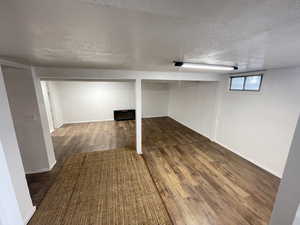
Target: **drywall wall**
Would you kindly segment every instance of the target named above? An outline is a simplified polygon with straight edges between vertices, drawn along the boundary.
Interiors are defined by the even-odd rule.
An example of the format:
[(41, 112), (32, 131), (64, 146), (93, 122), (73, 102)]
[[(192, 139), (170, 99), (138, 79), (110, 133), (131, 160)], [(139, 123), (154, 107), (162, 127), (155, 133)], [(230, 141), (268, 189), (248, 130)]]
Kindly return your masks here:
[(300, 200), (300, 182), (299, 177), (300, 163), (299, 165), (300, 157), (300, 122), (298, 119), (298, 123), (295, 131), (290, 149), (288, 159), (284, 171), (283, 178), (282, 178), (272, 214), (270, 225), (299, 225), (299, 212), (297, 213), (298, 208)]
[(63, 117), (62, 109), (59, 91), (57, 87), (58, 82), (46, 82), (48, 89), (49, 93), (48, 98), (49, 96), (49, 102), (52, 110), (53, 124), (54, 128), (58, 128), (62, 126), (64, 122)]
[[(113, 110), (135, 108), (134, 83), (132, 82), (98, 82), (60, 81), (50, 82), (55, 86), (58, 102), (54, 103), (54, 105), (60, 105), (60, 110), (62, 114), (63, 123), (72, 123), (83, 122), (98, 121), (113, 120)], [(50, 95), (52, 95), (51, 88), (50, 90)], [(54, 98), (52, 98), (53, 103)]]
[[(135, 108), (135, 93), (134, 82), (118, 82), (74, 81), (46, 81), (49, 88), (50, 98), (54, 120), (54, 125), (56, 128), (60, 126), (64, 123), (72, 123), (97, 121), (113, 120), (113, 110), (124, 109), (130, 109)], [(142, 87), (142, 94), (143, 104), (142, 109), (143, 117), (147, 117), (168, 116), (168, 83), (163, 83), (143, 82)]]
[(24, 225), (23, 217), (22, 217), (21, 213), (16, 197), (13, 184), (11, 178), (5, 156), (1, 141), (0, 139), (0, 184), (1, 182), (0, 189), (0, 212), (1, 210), (0, 219), (0, 225), (2, 224), (11, 225)]
[(45, 104), (45, 108), (47, 116), (48, 121), (49, 129), (50, 132), (54, 131), (54, 127), (52, 115), (50, 101), (48, 93), (48, 89), (47, 84), (45, 81), (41, 81), (41, 85), (42, 89), (43, 99)]
[(212, 138), (214, 131), (214, 127), (216, 112), (216, 106), (217, 82), (177, 82), (170, 85), (169, 104), (169, 116), (174, 119), (192, 129), (203, 135), (207, 136), (208, 138)]
[[(296, 120), (300, 110), (300, 104), (297, 97), (300, 96), (300, 75), (299, 77), (300, 69), (295, 68), (293, 69), (284, 69), (272, 70), (265, 72), (261, 92), (228, 92), (228, 76), (224, 75), (220, 82), (178, 82), (170, 84), (169, 97), (168, 114), (173, 118), (191, 128), (235, 152), (248, 160), (278, 176), (281, 177), (287, 156), (293, 132), (295, 128)], [(79, 112), (74, 112), (81, 114), (85, 111), (86, 106), (80, 103), (84, 97), (81, 93), (84, 89), (80, 85), (76, 88), (65, 88), (69, 94), (57, 87), (57, 91), (60, 101), (67, 96), (73, 98), (71, 106), (67, 102), (62, 104), (62, 114), (65, 114), (66, 109), (73, 112), (72, 105), (81, 105)], [(151, 105), (153, 110), (155, 107), (154, 103), (161, 106), (164, 105), (160, 97), (167, 94), (160, 95), (156, 93), (150, 100), (146, 95), (153, 92), (144, 87), (143, 100), (143, 116), (161, 115), (165, 110), (147, 113), (147, 107)], [(76, 122), (84, 121), (99, 120), (104, 120), (97, 115), (97, 117), (78, 119), (76, 117)], [(150, 88), (153, 84), (146, 84)], [(85, 99), (90, 99), (87, 95)], [(74, 100), (77, 95), (77, 101)], [(94, 94), (91, 99), (95, 98)], [(69, 111), (66, 115), (70, 115)], [(113, 118), (108, 116), (106, 118)]]
[[(49, 131), (49, 127), (46, 110), (45, 104), (44, 102), (40, 78), (38, 77), (34, 68), (31, 68), (32, 75), (36, 98), (40, 116), (40, 122), (42, 129), (43, 140), (45, 145), (46, 152), (48, 159), (48, 168), (45, 168), (46, 171), (51, 170), (54, 166), (56, 164), (56, 160), (54, 150), (52, 139), (52, 138)], [(40, 172), (42, 171), (38, 171), (36, 172)], [(32, 171), (35, 172), (37, 171)]]
[(169, 84), (167, 83), (151, 82), (143, 81), (142, 84), (142, 115), (144, 118), (153, 117), (168, 116), (168, 112), (169, 92)]
[[(2, 72), (0, 68), (0, 122), (1, 120), (0, 132), (1, 152), (4, 151), (5, 163), (0, 162), (1, 166), (7, 165), (7, 169), (4, 168), (0, 170), (1, 174), (3, 173), (3, 177), (1, 176), (1, 190), (5, 191), (4, 190), (5, 186), (10, 189), (11, 189), (7, 179), (10, 178), (13, 188), (14, 193), (0, 192), (0, 196), (1, 202), (5, 199), (14, 197), (11, 195), (15, 195), (20, 213), (22, 216), (24, 223), (28, 221), (34, 212), (35, 208), (33, 207), (25, 177), (24, 168), (22, 162), (19, 148), (12, 118), (10, 109), (5, 85)], [(1, 211), (1, 217), (4, 216), (3, 212), (10, 213), (6, 210), (16, 210), (15, 206), (9, 204), (14, 204), (15, 200), (11, 199), (13, 201), (7, 201), (5, 207), (6, 209), (5, 211)], [(12, 220), (12, 218), (6, 218), (14, 224), (19, 225), (17, 212)], [(1, 160), (3, 160), (3, 154), (1, 153)], [(2, 183), (2, 179), (6, 179), (6, 181)]]
[(296, 123), (300, 110), (300, 104), (299, 100), (300, 92), (300, 68), (294, 68), (292, 69), (284, 69), (270, 70), (264, 73), (262, 88), (261, 92), (247, 92), (229, 91), (229, 76), (224, 75), (220, 82), (180, 82), (171, 85), (170, 91), (169, 116), (213, 140), (243, 157), (277, 176), (281, 177), (284, 168)]
[(295, 217), (292, 225), (300, 225), (300, 205), (298, 205), (297, 212), (296, 211), (296, 216)]
[(230, 149), (248, 160), (280, 177), (282, 176), (283, 171), (288, 154), (291, 142), (300, 110), (300, 103), (299, 99), (300, 93), (300, 69), (285, 69), (271, 70), (264, 73), (262, 88), (261, 92), (236, 92), (228, 90), (229, 81), (229, 77), (225, 77), (220, 84), (219, 95), (219, 102), (216, 131), (216, 141)]
[(136, 116), (135, 120), (136, 124), (135, 129), (136, 127), (136, 150), (138, 154), (142, 154), (142, 83), (141, 79), (136, 79), (135, 84), (134, 82), (135, 88), (135, 100), (136, 112)]
[[(42, 90), (37, 90), (35, 82), (31, 72), (31, 70), (11, 68), (12, 67), (3, 67), (3, 71), (10, 107), (12, 114), (18, 142), (21, 153), (23, 163), (26, 173), (31, 173), (47, 171), (55, 162), (55, 158), (52, 143), (48, 129), (48, 123), (42, 124), (47, 118), (43, 118), (40, 109), (41, 100), (37, 98), (37, 92)], [(48, 140), (46, 140), (46, 135), (48, 135)]]

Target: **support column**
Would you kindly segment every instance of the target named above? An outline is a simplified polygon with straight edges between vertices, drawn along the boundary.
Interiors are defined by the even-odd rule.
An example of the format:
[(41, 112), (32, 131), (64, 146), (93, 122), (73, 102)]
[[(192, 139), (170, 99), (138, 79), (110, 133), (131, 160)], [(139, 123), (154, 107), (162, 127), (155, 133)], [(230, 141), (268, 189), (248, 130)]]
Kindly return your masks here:
[(35, 73), (34, 69), (15, 68), (13, 67), (3, 66), (3, 74), (11, 112), (14, 123), (14, 127), (17, 137), (18, 143), (22, 158), (23, 165), (26, 173), (37, 173), (51, 170), (55, 163), (55, 158), (52, 141), (48, 127), (48, 122), (39, 78)]
[(0, 139), (0, 184), (1, 182), (0, 189), (0, 208), (1, 212), (0, 217), (0, 224), (11, 225), (24, 225), (24, 224), (20, 209), (16, 196), (13, 185), (10, 173), (8, 167), (5, 155), (3, 149), (2, 144)]
[(42, 132), (44, 140), (45, 148), (47, 153), (49, 168), (50, 171), (53, 168), (56, 163), (56, 161), (53, 144), (51, 136), (49, 129), (49, 125), (47, 115), (45, 103), (44, 101), (42, 88), (40, 79), (37, 75), (34, 67), (31, 68), (31, 69), (33, 80), (35, 91), (37, 102), (38, 107), (40, 115), (40, 125), (41, 123)]
[(288, 159), (286, 165), (277, 196), (272, 215), (270, 225), (295, 225), (294, 220), (300, 200), (300, 178), (299, 180), (300, 162), (300, 120), (299, 118), (295, 131), (292, 143), (290, 149)]
[(142, 98), (141, 83), (141, 79), (136, 79), (135, 83), (136, 107), (136, 150), (138, 154), (142, 154)]
[(27, 223), (35, 211), (35, 207), (33, 207), (25, 177), (25, 174), (18, 145), (15, 131), (7, 96), (6, 88), (4, 82), (2, 70), (0, 65), (0, 119), (1, 123), (0, 130), (0, 212), (0, 220), (2, 224), (9, 225), (22, 225)]

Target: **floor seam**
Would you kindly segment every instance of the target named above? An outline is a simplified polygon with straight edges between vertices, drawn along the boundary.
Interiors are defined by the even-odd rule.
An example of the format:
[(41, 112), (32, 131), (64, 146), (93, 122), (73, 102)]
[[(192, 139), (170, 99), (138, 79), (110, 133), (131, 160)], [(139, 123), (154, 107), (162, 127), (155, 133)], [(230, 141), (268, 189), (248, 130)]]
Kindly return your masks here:
[(160, 193), (156, 183), (151, 173), (148, 165), (143, 155), (141, 155), (141, 157), (143, 160), (149, 174), (152, 181), (159, 196), (165, 209), (167, 213), (169, 218), (173, 225), (175, 224), (169, 212), (165, 202), (162, 197)]
[(79, 180), (81, 173), (81, 169), (82, 169), (87, 157), (87, 154), (85, 154), (84, 158), (81, 163), (78, 175), (76, 179), (76, 181), (74, 185), (74, 189), (73, 187), (72, 192), (69, 199), (68, 200), (67, 206), (64, 213), (64, 217), (62, 218), (64, 218), (62, 222), (62, 225), (66, 223), (66, 218), (67, 220), (66, 214), (68, 213), (72, 197), (73, 197), (75, 190), (77, 186), (77, 184)]

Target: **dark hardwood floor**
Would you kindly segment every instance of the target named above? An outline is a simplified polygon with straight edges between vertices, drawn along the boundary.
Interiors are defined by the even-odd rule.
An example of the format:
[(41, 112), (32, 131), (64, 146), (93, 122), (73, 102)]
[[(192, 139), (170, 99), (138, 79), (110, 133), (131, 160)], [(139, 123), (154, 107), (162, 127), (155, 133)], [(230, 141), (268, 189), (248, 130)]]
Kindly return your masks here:
[(156, 130), (152, 132), (145, 132), (145, 137), (149, 140), (156, 139), (156, 144), (144, 146), (143, 154), (153, 178), (170, 214), (173, 219), (174, 224), (194, 225), (198, 224), (213, 225), (267, 225), (270, 217), (277, 190), (279, 183), (279, 179), (226, 149), (214, 143), (170, 119), (158, 121), (146, 121), (145, 131), (152, 125)]
[[(173, 120), (166, 117), (143, 119), (143, 156), (154, 181), (174, 224), (187, 225), (267, 225), (269, 220), (280, 180), (272, 175), (215, 143)], [(27, 176), (30, 190), (35, 205), (39, 204), (61, 169), (62, 164), (66, 157), (73, 153), (126, 147), (135, 148), (135, 126), (134, 121), (112, 122), (109, 122), (102, 122), (66, 125), (56, 130), (53, 134), (53, 139), (57, 161), (57, 164), (51, 172)]]
[(54, 168), (49, 172), (35, 174), (31, 174), (26, 176), (34, 206), (38, 206), (49, 188), (53, 184), (54, 180), (60, 171), (65, 159), (72, 154), (82, 152), (89, 152), (97, 150), (98, 151), (126, 147), (131, 148), (135, 148), (135, 121), (122, 121), (118, 122), (114, 121), (106, 121), (102, 122), (98, 122), (74, 124), (67, 124), (55, 130), (52, 134), (54, 149), (57, 162)]

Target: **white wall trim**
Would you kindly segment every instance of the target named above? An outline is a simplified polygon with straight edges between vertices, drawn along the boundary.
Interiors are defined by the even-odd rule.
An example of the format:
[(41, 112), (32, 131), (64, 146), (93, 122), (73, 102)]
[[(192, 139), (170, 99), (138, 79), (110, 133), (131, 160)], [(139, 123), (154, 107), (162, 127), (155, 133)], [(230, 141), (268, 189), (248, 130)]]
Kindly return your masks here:
[(261, 165), (256, 160), (250, 159), (247, 155), (247, 157), (240, 153), (240, 152), (233, 150), (229, 147), (216, 140), (212, 141), (224, 148), (232, 152), (241, 157), (247, 161), (248, 161), (260, 168), (266, 171), (279, 178), (281, 178), (281, 175), (276, 173), (276, 172), (271, 169)]
[(142, 119), (153, 118), (165, 117), (169, 117), (171, 116), (164, 114), (166, 115), (162, 115), (148, 116), (142, 116)]
[(48, 167), (50, 168), (44, 168), (33, 170), (26, 171), (26, 174), (33, 174), (47, 172), (51, 171), (56, 164), (57, 162), (56, 160)]
[(186, 124), (176, 120), (176, 119), (170, 116), (168, 116), (172, 119), (185, 126), (199, 134), (207, 138), (213, 142), (230, 151), (241, 157), (246, 160), (252, 163), (262, 169), (270, 173), (279, 178), (281, 178), (280, 174), (278, 174), (274, 171), (271, 169), (261, 165), (256, 161), (245, 156), (239, 152), (236, 151), (231, 149), (231, 148), (223, 144), (217, 140), (214, 139), (214, 137), (208, 137), (200, 133), (196, 130), (187, 125)]
[(59, 123), (57, 127), (54, 128), (54, 130), (62, 127), (62, 126), (66, 123), (63, 122)]
[(40, 168), (42, 169), (31, 170), (24, 172), (27, 174), (31, 174), (42, 173), (50, 171), (50, 169), (48, 168)]
[(25, 225), (29, 223), (30, 220), (34, 214), (36, 210), (36, 206), (33, 206), (33, 207), (28, 213), (25, 217), (24, 219), (24, 223)]
[(267, 70), (258, 70), (254, 71), (240, 72), (233, 73), (229, 73), (230, 76), (242, 76), (253, 75), (257, 75), (265, 73)]
[(135, 111), (136, 117), (136, 150), (138, 154), (142, 154), (142, 86), (141, 79), (136, 79), (135, 84), (135, 89), (136, 113)]
[(111, 119), (99, 120), (93, 120), (79, 121), (69, 121), (63, 122), (62, 126), (63, 125), (70, 124), (75, 124), (79, 123), (77, 124), (83, 123), (87, 123), (98, 122), (113, 121), (115, 120), (112, 118)]
[(50, 165), (49, 170), (50, 172), (56, 164), (58, 162), (56, 160)]
[(177, 120), (173, 117), (169, 115), (167, 116), (174, 120), (186, 127), (187, 127), (192, 130), (201, 135), (209, 139), (209, 140), (213, 140), (214, 139), (213, 135), (212, 137), (209, 137), (200, 133), (195, 129), (191, 127), (189, 126), (191, 125), (189, 125), (184, 122), (179, 121)]
[[(70, 121), (64, 122), (57, 128), (55, 129), (57, 129), (63, 126), (63, 125), (74, 124), (87, 123), (100, 122), (115, 121), (112, 117), (111, 119), (99, 120), (94, 120), (78, 121)], [(170, 117), (169, 115), (165, 114), (164, 115), (148, 116), (144, 116), (142, 117), (143, 119), (150, 118), (168, 117)]]

